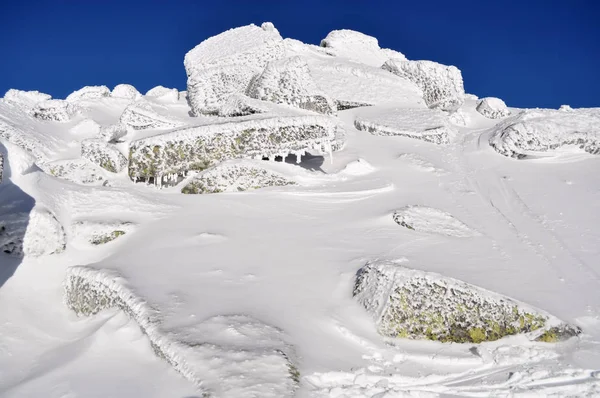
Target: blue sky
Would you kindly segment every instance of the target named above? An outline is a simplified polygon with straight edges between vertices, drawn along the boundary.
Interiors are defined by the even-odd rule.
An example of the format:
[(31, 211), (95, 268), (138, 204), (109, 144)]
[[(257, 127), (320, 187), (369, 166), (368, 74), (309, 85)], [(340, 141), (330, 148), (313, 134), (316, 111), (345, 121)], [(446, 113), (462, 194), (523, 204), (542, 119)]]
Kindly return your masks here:
[(184, 54), (204, 39), (233, 27), (272, 20), (282, 35), (317, 45), (331, 30), (342, 28), (357, 30), (378, 38), (381, 46), (400, 50), (410, 59), (426, 59), (457, 66), (462, 70), (466, 90), (480, 96), (498, 96), (513, 107), (557, 107), (563, 104), (579, 107), (600, 106), (600, 1), (590, 0), (417, 1), (352, 1), (241, 1), (214, 0), (210, 1), (173, 0), (169, 1), (112, 1), (108, 0), (52, 1), (2, 0), (0, 7), (0, 95), (10, 88), (44, 91), (60, 99), (84, 85), (106, 85), (112, 87), (119, 83), (131, 83), (143, 92), (158, 84), (185, 89), (186, 77), (183, 65)]

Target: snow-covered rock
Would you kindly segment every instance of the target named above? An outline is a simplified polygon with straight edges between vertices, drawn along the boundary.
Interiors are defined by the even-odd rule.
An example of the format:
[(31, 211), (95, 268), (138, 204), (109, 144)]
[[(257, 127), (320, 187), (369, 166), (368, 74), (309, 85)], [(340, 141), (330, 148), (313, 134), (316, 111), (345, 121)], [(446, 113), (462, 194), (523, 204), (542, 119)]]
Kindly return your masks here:
[(45, 171), (58, 178), (84, 185), (100, 185), (106, 181), (106, 173), (103, 169), (87, 160), (85, 159), (79, 158), (77, 159), (66, 159), (49, 162), (44, 167)]
[(234, 161), (222, 163), (198, 174), (182, 188), (181, 192), (185, 194), (201, 194), (244, 191), (274, 186), (283, 186), (296, 184), (293, 180), (278, 172), (271, 170), (267, 167), (255, 163)]
[(111, 96), (117, 98), (122, 98), (126, 99), (137, 100), (142, 97), (141, 93), (133, 86), (129, 84), (119, 84), (113, 88), (112, 93), (111, 91)]
[(134, 231), (135, 229), (135, 224), (128, 222), (116, 221), (112, 222), (106, 221), (102, 222), (90, 221), (76, 221), (71, 227), (71, 242), (83, 246), (87, 246), (91, 245), (95, 246), (99, 245), (103, 245), (118, 239)]
[(393, 219), (397, 224), (414, 231), (442, 235), (457, 237), (469, 237), (478, 236), (479, 233), (466, 225), (449, 214), (441, 210), (424, 206), (407, 206), (394, 212)]
[(244, 92), (253, 76), (260, 72), (268, 62), (285, 57), (285, 49), (282, 38), (272, 24), (264, 23), (261, 28), (253, 24), (226, 31), (204, 41), (186, 54), (184, 62), (188, 78), (187, 84), (188, 98), (193, 114), (214, 113), (227, 98), (231, 94)]
[(547, 339), (548, 333), (553, 333), (560, 328), (571, 331), (563, 336), (567, 338), (579, 333), (575, 328), (562, 326), (560, 321), (547, 313), (506, 297), (457, 280), (433, 273), (409, 269), (393, 262), (377, 261), (368, 263), (358, 271), (353, 295), (375, 319), (380, 334), (389, 337), (436, 340), (443, 342), (466, 343), (480, 343), (484, 341), (493, 341), (509, 335), (528, 333), (532, 339)]
[(510, 111), (507, 107), (503, 100), (493, 97), (488, 97), (480, 99), (477, 103), (476, 109), (480, 114), (490, 119), (496, 119), (508, 116), (510, 115)]
[(55, 121), (60, 122), (67, 122), (79, 112), (79, 107), (76, 105), (64, 100), (51, 99), (37, 103), (32, 110), (32, 116), (41, 120)]
[(430, 61), (401, 61), (392, 59), (387, 61), (381, 68), (402, 77), (410, 80), (416, 84), (423, 90), (424, 100), (429, 107), (449, 111), (457, 110), (464, 102), (464, 89), (462, 76), (460, 70), (453, 66), (448, 66)]
[(127, 134), (127, 127), (120, 123), (101, 127), (98, 135), (103, 141), (114, 143), (118, 141), (122, 138)]
[(54, 215), (48, 210), (42, 207), (35, 206), (29, 215), (29, 219), (27, 223), (27, 228), (23, 238), (23, 255), (28, 256), (39, 257), (39, 256), (63, 252), (66, 246), (66, 236), (63, 228)]
[(81, 142), (81, 154), (82, 158), (86, 159), (108, 171), (113, 173), (117, 173), (123, 170), (127, 165), (127, 160), (123, 154), (113, 145), (101, 139), (87, 139)]
[(270, 62), (261, 74), (252, 80), (247, 90), (247, 94), (251, 97), (262, 100), (286, 104), (300, 108), (324, 114), (334, 114), (336, 110), (334, 102), (318, 88), (311, 76), (307, 62), (299, 56), (288, 58)]
[(371, 66), (380, 67), (389, 59), (396, 59), (402, 61), (407, 59), (402, 53), (388, 49), (381, 49), (376, 38), (364, 34), (356, 31), (343, 29), (345, 30), (335, 30), (329, 33), (326, 38), (321, 41), (320, 46), (326, 49), (329, 54), (344, 58)]
[(66, 101), (73, 102), (84, 100), (91, 100), (100, 98), (105, 97), (109, 97), (111, 94), (110, 89), (106, 86), (86, 86), (80, 89), (75, 91), (66, 97)]
[(4, 169), (4, 154), (0, 153), (0, 185), (3, 181)]
[(179, 91), (174, 88), (167, 88), (160, 85), (153, 88), (146, 92), (145, 96), (175, 102), (179, 100)]
[(91, 119), (84, 119), (71, 128), (69, 131), (74, 134), (78, 136), (86, 136), (91, 137), (96, 136), (100, 133), (101, 127), (98, 123)]
[(519, 158), (554, 151), (562, 147), (570, 147), (580, 149), (591, 154), (600, 154), (600, 108), (582, 108), (566, 112), (558, 110), (540, 109), (526, 110), (505, 120), (496, 126), (494, 131), (489, 140), (491, 146), (498, 152), (506, 156)]
[(270, 109), (263, 101), (257, 100), (241, 94), (232, 94), (218, 110), (217, 115), (223, 117), (239, 117), (259, 113), (264, 113), (269, 111)]
[(29, 110), (35, 106), (38, 103), (53, 98), (48, 94), (42, 93), (38, 91), (25, 91), (14, 89), (9, 89), (5, 94), (3, 99), (8, 102), (24, 108), (25, 109)]
[(459, 109), (449, 115), (449, 121), (454, 125), (464, 127), (468, 127), (471, 122), (471, 116), (466, 112), (461, 109)]
[(119, 122), (124, 125), (134, 130), (155, 129), (169, 129), (182, 126), (184, 123), (170, 116), (167, 109), (163, 109), (157, 105), (144, 100), (140, 100), (131, 104), (125, 109), (120, 117)]

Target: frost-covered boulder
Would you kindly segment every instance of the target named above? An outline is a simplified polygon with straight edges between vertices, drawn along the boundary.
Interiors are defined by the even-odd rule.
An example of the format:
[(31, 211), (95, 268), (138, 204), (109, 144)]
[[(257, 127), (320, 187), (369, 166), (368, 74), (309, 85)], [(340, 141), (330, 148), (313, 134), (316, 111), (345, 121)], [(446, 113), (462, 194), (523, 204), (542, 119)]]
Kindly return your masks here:
[(127, 160), (123, 154), (113, 145), (101, 139), (88, 139), (81, 142), (81, 154), (82, 158), (86, 159), (108, 171), (113, 173), (117, 173), (123, 170), (127, 165)]
[(27, 228), (23, 240), (23, 255), (37, 257), (44, 255), (59, 253), (63, 251), (66, 245), (66, 238), (64, 230), (62, 226), (51, 212), (47, 209), (35, 206), (29, 215), (29, 219), (27, 223)]
[(558, 319), (542, 311), (512, 299), (439, 274), (409, 269), (392, 262), (382, 261), (369, 262), (358, 271), (353, 295), (375, 319), (379, 333), (386, 337), (420, 339), (459, 343), (478, 343), (497, 340), (506, 336), (524, 333), (528, 333), (530, 338), (548, 342), (561, 340), (578, 334), (578, 329), (561, 323)]
[(566, 112), (558, 110), (540, 109), (527, 110), (505, 120), (496, 126), (494, 131), (489, 140), (491, 146), (498, 152), (506, 156), (520, 158), (541, 153), (554, 151), (562, 147), (577, 148), (591, 154), (600, 154), (600, 108), (582, 108)]
[(74, 134), (78, 136), (96, 136), (100, 133), (101, 127), (98, 123), (91, 119), (84, 119), (68, 130)]
[(62, 100), (51, 99), (37, 103), (32, 110), (32, 116), (41, 120), (63, 122), (67, 122), (79, 112), (80, 108), (73, 103)]
[(286, 104), (300, 108), (324, 114), (334, 114), (336, 110), (334, 102), (319, 89), (312, 78), (306, 60), (298, 56), (270, 62), (261, 74), (254, 78), (247, 89), (247, 93), (250, 97), (262, 100)]
[(471, 122), (471, 118), (469, 114), (465, 112), (461, 109), (459, 109), (449, 115), (449, 121), (454, 125), (464, 127), (468, 127)]
[(337, 124), (334, 118), (323, 116), (296, 116), (294, 117), (278, 117), (260, 120), (251, 120), (235, 123), (226, 123), (181, 129), (170, 133), (133, 141), (130, 146), (129, 175), (134, 180), (161, 182), (163, 177), (174, 175), (168, 179), (182, 178), (191, 170), (200, 171), (225, 160), (245, 158), (247, 159), (280, 156), (285, 157), (292, 152), (299, 157), (307, 151), (328, 152), (336, 138)]
[(157, 129), (170, 129), (182, 126), (184, 123), (168, 115), (168, 110), (157, 105), (144, 100), (141, 100), (131, 104), (125, 109), (120, 117), (119, 122), (124, 125), (134, 130)]
[(127, 134), (127, 127), (122, 124), (119, 123), (115, 124), (106, 126), (102, 126), (98, 134), (99, 138), (107, 142), (115, 143), (122, 138)]
[(128, 84), (119, 84), (113, 88), (112, 93), (111, 91), (111, 96), (117, 98), (121, 98), (133, 100), (137, 100), (142, 97), (141, 93), (133, 86)]
[(109, 97), (111, 94), (110, 89), (106, 86), (86, 86), (67, 96), (66, 101), (73, 102), (84, 100), (91, 100), (100, 98), (105, 97)]
[(197, 175), (182, 188), (181, 192), (185, 194), (200, 194), (244, 191), (274, 186), (296, 185), (296, 182), (286, 176), (263, 165), (245, 161), (224, 162)]
[(462, 75), (459, 69), (453, 66), (448, 66), (430, 61), (401, 61), (392, 59), (385, 63), (382, 68), (401, 77), (408, 79), (417, 84), (423, 91), (424, 100), (429, 107), (449, 111), (457, 110), (464, 102), (464, 91)]
[(217, 114), (223, 117), (239, 117), (259, 113), (264, 113), (269, 111), (269, 108), (263, 101), (257, 100), (241, 94), (233, 94), (227, 99), (223, 105), (219, 107)]
[(395, 59), (403, 61), (407, 58), (401, 53), (393, 50), (380, 48), (377, 39), (359, 32), (351, 30), (334, 30), (328, 34), (326, 38), (321, 41), (320, 46), (326, 49), (329, 54), (348, 59), (357, 62), (376, 67), (381, 67), (388, 59)]
[(496, 119), (504, 117), (509, 116), (511, 112), (507, 107), (505, 103), (501, 99), (493, 97), (487, 97), (481, 99), (477, 101), (476, 109), (480, 114), (490, 119)]
[(29, 110), (34, 107), (37, 103), (48, 100), (52, 98), (49, 94), (42, 93), (38, 91), (25, 91), (14, 89), (9, 89), (4, 96), (4, 100), (10, 103), (21, 107), (27, 110)]
[(188, 100), (193, 114), (198, 115), (205, 113), (215, 113), (219, 107), (231, 94), (244, 92), (253, 76), (260, 72), (268, 62), (285, 57), (285, 49), (282, 38), (277, 30), (269, 23), (265, 23), (260, 27), (252, 24), (227, 31), (204, 41), (186, 54), (184, 63), (188, 78), (187, 84)]
[(95, 246), (107, 244), (120, 238), (134, 231), (136, 226), (133, 223), (120, 221), (109, 221), (101, 222), (82, 220), (74, 223), (71, 227), (72, 243), (83, 246), (87, 246), (91, 245)]
[(50, 162), (44, 165), (44, 171), (58, 178), (84, 185), (100, 185), (106, 181), (106, 171), (95, 164), (91, 163), (85, 159), (79, 158), (77, 159), (64, 159)]
[(442, 111), (423, 108), (389, 108), (381, 109), (373, 107), (358, 113), (355, 119), (355, 126), (358, 130), (365, 131), (375, 135), (392, 136), (400, 136), (419, 139), (438, 144), (445, 144), (449, 143), (450, 137), (455, 134), (455, 130), (450, 124), (447, 115)]
[(174, 88), (167, 88), (160, 85), (153, 88), (146, 92), (145, 97), (151, 97), (169, 101), (175, 102), (179, 100), (179, 91)]
[(407, 206), (394, 212), (393, 219), (397, 224), (414, 231), (456, 237), (470, 237), (477, 236), (480, 234), (451, 215), (441, 210), (424, 206)]

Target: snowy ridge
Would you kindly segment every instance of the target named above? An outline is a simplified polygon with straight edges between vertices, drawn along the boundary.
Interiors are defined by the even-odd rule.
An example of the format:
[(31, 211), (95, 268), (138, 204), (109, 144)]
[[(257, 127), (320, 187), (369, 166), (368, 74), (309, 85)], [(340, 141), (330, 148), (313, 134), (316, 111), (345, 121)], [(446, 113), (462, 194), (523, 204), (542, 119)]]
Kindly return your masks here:
[(103, 169), (86, 159), (79, 158), (75, 159), (68, 159), (53, 161), (44, 165), (44, 169), (50, 174), (56, 177), (80, 184), (89, 185), (100, 185), (106, 181), (108, 175)]
[(52, 99), (40, 102), (35, 105), (32, 111), (32, 115), (36, 118), (43, 120), (62, 122), (67, 122), (75, 116), (80, 110), (79, 106), (65, 100)]
[(106, 170), (113, 173), (117, 173), (123, 170), (127, 165), (127, 160), (123, 154), (112, 144), (108, 143), (101, 139), (88, 139), (81, 142), (81, 155), (83, 159), (86, 159)]
[(128, 84), (119, 84), (114, 87), (111, 93), (111, 96), (117, 98), (122, 98), (134, 100), (138, 100), (142, 97), (141, 93), (133, 86)]
[(36, 91), (21, 91), (23, 90), (9, 89), (5, 94), (3, 98), (6, 101), (28, 109), (32, 108), (38, 103), (52, 98), (50, 95)]
[(134, 130), (155, 129), (169, 129), (182, 126), (184, 123), (167, 115), (168, 111), (166, 115), (160, 113), (157, 111), (161, 108), (144, 100), (140, 100), (126, 107), (120, 118), (119, 122), (124, 125), (129, 127)]
[(110, 96), (112, 91), (106, 86), (86, 86), (74, 92), (67, 96), (66, 101), (71, 102), (76, 102), (84, 100), (91, 100)]
[(486, 97), (478, 100), (476, 108), (477, 111), (484, 116), (491, 119), (496, 119), (504, 117), (509, 116), (511, 112), (507, 107), (505, 103), (501, 99), (493, 97)]

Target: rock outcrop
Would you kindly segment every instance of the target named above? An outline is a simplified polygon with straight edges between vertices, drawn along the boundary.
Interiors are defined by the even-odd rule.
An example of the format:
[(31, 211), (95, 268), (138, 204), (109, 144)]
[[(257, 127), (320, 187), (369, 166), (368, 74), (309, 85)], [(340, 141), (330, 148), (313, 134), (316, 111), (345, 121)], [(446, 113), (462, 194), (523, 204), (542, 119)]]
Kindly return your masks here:
[(14, 89), (9, 89), (5, 94), (3, 98), (6, 101), (10, 103), (23, 108), (27, 110), (31, 110), (37, 103), (48, 100), (52, 98), (50, 95), (36, 91), (25, 91)]
[(496, 119), (504, 117), (509, 116), (511, 112), (507, 107), (505, 103), (501, 99), (493, 97), (487, 97), (481, 99), (477, 101), (476, 109), (480, 114), (490, 119)]
[(179, 100), (179, 91), (173, 87), (172, 89), (159, 85), (149, 90), (145, 95), (147, 97), (151, 97), (159, 99), (168, 101), (175, 102)]
[(41, 120), (61, 122), (67, 122), (79, 112), (79, 107), (73, 103), (63, 100), (50, 99), (37, 103), (32, 110), (32, 116)]
[(329, 33), (325, 39), (321, 40), (320, 46), (324, 48), (328, 54), (348, 59), (352, 61), (376, 67), (381, 67), (388, 59), (406, 60), (406, 58), (402, 53), (388, 49), (381, 49), (376, 38), (356, 31), (343, 29), (345, 30), (335, 30)]
[(137, 100), (142, 97), (141, 93), (133, 86), (128, 84), (119, 84), (113, 88), (112, 93), (111, 91), (111, 96), (115, 98), (120, 98), (133, 100)]
[(131, 104), (125, 109), (120, 117), (119, 122), (129, 128), (134, 130), (157, 129), (169, 129), (179, 127), (183, 125), (182, 122), (168, 115), (167, 111), (154, 104), (152, 104), (145, 100), (140, 100)]
[(123, 170), (127, 165), (127, 160), (115, 146), (101, 139), (88, 139), (81, 142), (81, 154), (82, 158), (86, 159), (95, 164), (112, 173), (117, 173)]
[(72, 102), (76, 102), (82, 100), (91, 100), (100, 98), (105, 97), (109, 97), (111, 94), (110, 89), (106, 86), (86, 86), (68, 95), (66, 101)]

